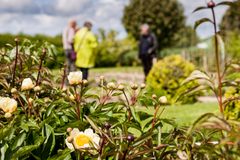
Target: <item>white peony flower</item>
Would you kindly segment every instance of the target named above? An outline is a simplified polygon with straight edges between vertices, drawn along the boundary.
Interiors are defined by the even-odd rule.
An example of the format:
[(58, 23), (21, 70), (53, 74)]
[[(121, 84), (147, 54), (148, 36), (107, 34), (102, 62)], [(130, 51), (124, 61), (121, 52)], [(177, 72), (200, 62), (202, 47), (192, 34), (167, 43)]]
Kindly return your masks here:
[(22, 91), (29, 90), (33, 89), (34, 87), (34, 85), (31, 79), (29, 78), (27, 78), (23, 80), (22, 83), (21, 89)]
[(5, 113), (9, 112), (7, 113), (14, 113), (12, 112), (16, 111), (17, 107), (17, 101), (14, 99), (13, 99), (6, 97), (0, 97), (0, 107)]
[(70, 85), (77, 85), (81, 83), (82, 83), (82, 72), (80, 71), (76, 71), (78, 72), (70, 72), (67, 78), (68, 78), (68, 80)]
[(163, 104), (169, 103), (168, 102), (167, 97), (165, 96), (163, 96), (159, 98), (159, 102)]
[[(94, 133), (92, 129), (87, 129), (83, 132), (76, 128), (75, 128), (71, 131), (70, 132), (70, 136), (65, 140), (66, 142), (67, 147), (72, 150), (77, 149), (81, 150), (87, 149), (92, 147), (96, 149), (100, 148), (99, 147), (100, 139), (99, 135)], [(72, 139), (72, 143), (70, 143), (71, 141), (68, 139)]]

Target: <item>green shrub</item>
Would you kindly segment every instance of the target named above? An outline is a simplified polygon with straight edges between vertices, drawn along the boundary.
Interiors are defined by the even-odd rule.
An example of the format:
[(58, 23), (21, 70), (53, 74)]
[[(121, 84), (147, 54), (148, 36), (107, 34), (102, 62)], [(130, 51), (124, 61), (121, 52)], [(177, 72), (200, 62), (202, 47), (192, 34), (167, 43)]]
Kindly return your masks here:
[[(238, 99), (240, 96), (240, 88), (238, 87), (240, 83), (240, 73), (237, 72), (233, 70), (230, 70), (231, 73), (227, 75), (226, 80), (230, 82), (232, 82), (232, 84), (236, 84), (232, 86), (228, 86), (225, 90), (225, 92), (224, 96), (229, 103), (226, 103), (226, 107), (225, 108), (224, 113), (227, 119), (240, 119), (240, 101), (236, 99)], [(234, 99), (235, 99), (237, 100), (233, 100)]]
[[(151, 90), (153, 90), (156, 94), (160, 95), (164, 95), (171, 99), (171, 103), (176, 102), (174, 101), (178, 98), (177, 94), (178, 95), (184, 92), (188, 88), (190, 88), (192, 84), (191, 83), (183, 86), (180, 86), (184, 79), (185, 79), (190, 75), (195, 68), (195, 66), (191, 63), (182, 58), (180, 55), (170, 55), (172, 56), (168, 56), (163, 59), (159, 61), (154, 65), (147, 78), (147, 83), (149, 86)], [(195, 101), (196, 101), (196, 95), (194, 96), (187, 96), (182, 99), (182, 103), (191, 103)]]

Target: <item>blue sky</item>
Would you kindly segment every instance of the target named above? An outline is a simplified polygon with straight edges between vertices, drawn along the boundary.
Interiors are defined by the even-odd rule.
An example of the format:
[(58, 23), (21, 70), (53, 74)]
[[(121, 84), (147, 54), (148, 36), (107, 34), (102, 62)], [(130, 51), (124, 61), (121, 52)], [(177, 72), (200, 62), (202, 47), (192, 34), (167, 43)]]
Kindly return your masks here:
[[(121, 22), (122, 13), (124, 6), (128, 4), (129, 0), (0, 0), (0, 33), (10, 32), (11, 33), (16, 33), (23, 32), (29, 34), (35, 34), (39, 33), (43, 34), (54, 35), (61, 33), (69, 19), (73, 18), (77, 20), (80, 26), (86, 20), (90, 20), (94, 22), (95, 31), (99, 28), (103, 28), (107, 30), (114, 29), (118, 31), (121, 38), (126, 34)], [(185, 14), (187, 18), (187, 23), (192, 26), (196, 20), (206, 16), (210, 16), (210, 12), (206, 11), (201, 12), (192, 14), (192, 12), (197, 6), (201, 5), (205, 5), (207, 0), (179, 0), (180, 3), (182, 3), (185, 9)], [(212, 35), (212, 28), (207, 24), (203, 24), (197, 31), (199, 35), (203, 38)], [(220, 21), (227, 7), (218, 7), (217, 10), (217, 20)], [(215, 0), (217, 3), (223, 0)]]

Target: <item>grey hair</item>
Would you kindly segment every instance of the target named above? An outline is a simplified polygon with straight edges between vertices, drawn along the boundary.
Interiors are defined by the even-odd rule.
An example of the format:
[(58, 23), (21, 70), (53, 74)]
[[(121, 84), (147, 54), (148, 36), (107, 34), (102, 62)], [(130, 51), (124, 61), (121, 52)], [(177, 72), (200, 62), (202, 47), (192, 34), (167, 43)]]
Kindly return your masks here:
[(147, 24), (142, 24), (141, 27), (141, 29), (145, 29), (149, 30), (150, 28), (151, 27)]

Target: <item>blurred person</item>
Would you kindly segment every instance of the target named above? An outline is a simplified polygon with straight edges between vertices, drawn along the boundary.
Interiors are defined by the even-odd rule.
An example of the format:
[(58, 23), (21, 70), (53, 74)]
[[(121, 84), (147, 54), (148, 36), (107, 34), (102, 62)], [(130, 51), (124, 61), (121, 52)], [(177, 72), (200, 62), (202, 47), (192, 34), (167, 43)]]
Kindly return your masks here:
[(148, 24), (143, 24), (140, 28), (140, 32), (139, 49), (139, 57), (142, 63), (145, 76), (144, 82), (146, 79), (153, 65), (153, 62), (156, 61), (156, 57), (157, 53), (158, 44), (156, 36), (150, 31), (150, 28)]
[(92, 32), (91, 31), (92, 27), (92, 23), (87, 21), (86, 23), (85, 21), (83, 28), (80, 29), (76, 34), (74, 38), (74, 48), (77, 54), (76, 63), (75, 63), (78, 68), (82, 71), (83, 75), (83, 79), (88, 79), (88, 74), (89, 68), (90, 68), (94, 67), (95, 63), (95, 58), (96, 54), (95, 49), (97, 47), (98, 43), (96, 38)]
[(74, 41), (74, 37), (76, 32), (77, 26), (77, 24), (75, 20), (71, 20), (68, 22), (68, 26), (64, 29), (62, 37), (63, 45), (65, 52), (67, 63), (67, 75), (70, 72), (75, 70), (75, 63), (76, 57), (76, 53), (74, 53), (73, 43)]

